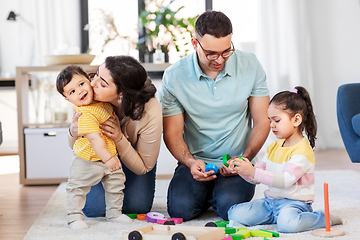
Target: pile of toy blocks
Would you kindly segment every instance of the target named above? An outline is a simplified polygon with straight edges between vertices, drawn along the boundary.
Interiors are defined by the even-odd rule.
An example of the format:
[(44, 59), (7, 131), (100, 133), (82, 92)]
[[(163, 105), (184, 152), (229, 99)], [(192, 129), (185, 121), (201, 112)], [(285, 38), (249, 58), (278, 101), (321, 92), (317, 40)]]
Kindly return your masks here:
[(236, 225), (236, 222), (230, 221), (231, 222), (225, 221), (217, 221), (215, 223), (217, 227), (224, 227), (225, 229), (225, 234), (226, 234), (230, 235), (228, 237), (221, 239), (224, 240), (234, 240), (245, 239), (251, 237), (264, 237), (264, 240), (266, 240), (269, 238), (275, 237), (279, 237), (279, 233), (261, 229), (251, 230), (245, 227), (240, 225)]

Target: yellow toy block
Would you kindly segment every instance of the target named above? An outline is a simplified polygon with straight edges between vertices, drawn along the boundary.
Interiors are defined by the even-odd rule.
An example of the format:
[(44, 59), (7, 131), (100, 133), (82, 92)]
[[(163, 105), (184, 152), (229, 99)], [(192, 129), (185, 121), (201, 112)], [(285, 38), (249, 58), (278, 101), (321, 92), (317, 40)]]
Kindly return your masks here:
[(250, 233), (251, 236), (256, 237), (269, 237), (271, 238), (273, 236), (272, 233), (259, 230), (251, 230)]
[(241, 235), (242, 239), (245, 239), (251, 236), (251, 231), (247, 229), (240, 229), (233, 235)]

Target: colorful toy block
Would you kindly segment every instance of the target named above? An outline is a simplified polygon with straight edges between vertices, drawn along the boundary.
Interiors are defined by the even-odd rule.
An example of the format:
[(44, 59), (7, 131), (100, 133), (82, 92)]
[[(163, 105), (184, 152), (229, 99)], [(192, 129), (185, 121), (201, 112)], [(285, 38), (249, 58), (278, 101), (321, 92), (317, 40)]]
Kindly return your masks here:
[(229, 165), (227, 163), (228, 160), (232, 158), (231, 157), (229, 154), (225, 154), (224, 156), (223, 154), (223, 165), (226, 165), (224, 166), (229, 167)]
[(217, 221), (214, 223), (218, 226), (216, 227), (226, 227), (228, 223), (229, 225), (229, 222), (227, 221)]
[(250, 233), (251, 236), (256, 237), (269, 237), (271, 238), (273, 236), (272, 233), (263, 231), (261, 230), (251, 230)]
[(135, 214), (125, 214), (132, 219), (136, 219), (138, 214), (134, 213)]
[(226, 227), (225, 230), (225, 234), (230, 234), (238, 232), (237, 231), (237, 229), (232, 227)]
[(238, 231), (234, 234), (231, 236), (240, 235), (242, 239), (245, 239), (251, 236), (251, 231), (247, 229), (238, 229)]
[(227, 237), (220, 240), (232, 240), (232, 237), (230, 236)]
[(241, 235), (239, 235), (233, 234), (232, 236), (231, 234), (232, 240), (239, 240), (243, 239)]
[(157, 223), (159, 224), (163, 224), (167, 221), (173, 221), (175, 224), (179, 224), (183, 222), (183, 218), (172, 218), (168, 219), (164, 218), (165, 219), (157, 219)]
[(218, 170), (218, 167), (214, 164), (208, 163), (210, 164), (206, 164), (205, 168), (205, 172), (209, 172), (207, 171), (213, 170), (214, 172), (212, 175), (216, 174)]
[(138, 220), (145, 221), (146, 219), (146, 214), (138, 214), (137, 217)]
[(272, 233), (272, 236), (275, 237), (279, 237), (280, 236), (279, 233), (266, 230), (262, 229), (259, 229), (259, 230), (267, 232)]

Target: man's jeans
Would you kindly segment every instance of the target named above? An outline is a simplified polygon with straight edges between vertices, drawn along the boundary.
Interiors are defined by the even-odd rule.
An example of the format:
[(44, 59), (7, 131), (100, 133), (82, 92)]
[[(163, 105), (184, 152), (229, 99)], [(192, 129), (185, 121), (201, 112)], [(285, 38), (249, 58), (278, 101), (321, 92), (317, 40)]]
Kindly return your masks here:
[[(156, 166), (149, 172), (143, 175), (138, 175), (134, 173), (130, 170), (122, 163), (122, 167), (126, 177), (124, 193), (124, 199), (122, 213), (136, 213), (141, 214), (150, 212), (153, 203), (155, 188)], [(106, 211), (105, 196), (105, 192), (101, 181), (100, 183), (92, 187), (90, 191), (86, 197), (86, 203), (83, 212), (87, 217), (104, 217)]]
[(311, 205), (311, 203), (305, 203), (300, 201), (287, 199), (272, 199), (265, 197), (267, 198), (258, 199), (251, 202), (235, 205), (230, 208), (228, 212), (229, 219), (237, 222), (246, 226), (250, 226), (268, 224), (277, 224), (278, 232), (288, 233), (292, 233), (310, 230), (325, 227), (325, 215), (323, 211), (313, 212)]
[(179, 164), (170, 183), (168, 191), (168, 212), (171, 217), (178, 217), (182, 218), (186, 221), (195, 218), (200, 214), (205, 211), (211, 206), (216, 211), (219, 216), (225, 220), (228, 220), (227, 210), (233, 205), (239, 203), (250, 201), (254, 194), (255, 186), (247, 182), (237, 175), (236, 176), (226, 177), (219, 175), (214, 180), (206, 182), (194, 180), (189, 168), (184, 165)]

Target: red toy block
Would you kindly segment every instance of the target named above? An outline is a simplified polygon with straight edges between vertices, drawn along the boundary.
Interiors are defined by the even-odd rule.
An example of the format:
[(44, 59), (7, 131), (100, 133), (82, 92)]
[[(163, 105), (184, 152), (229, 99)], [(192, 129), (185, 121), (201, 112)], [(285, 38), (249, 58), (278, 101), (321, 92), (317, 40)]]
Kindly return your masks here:
[(163, 224), (167, 221), (173, 221), (175, 224), (179, 224), (183, 222), (183, 218), (172, 218), (168, 219), (164, 218), (165, 219), (157, 219), (157, 223), (159, 224)]
[(220, 240), (232, 240), (232, 237), (230, 236), (227, 237)]

